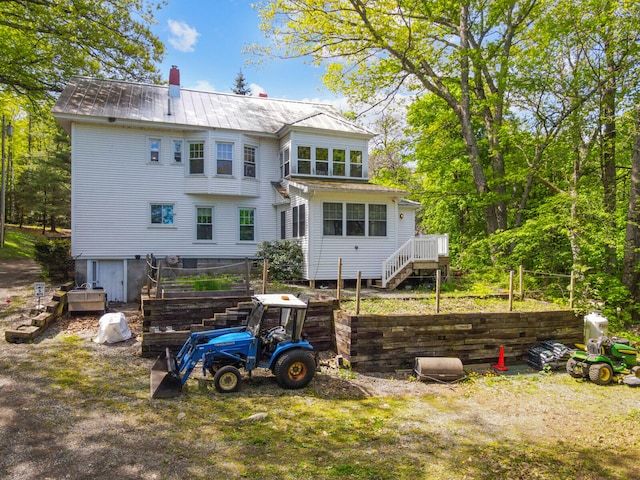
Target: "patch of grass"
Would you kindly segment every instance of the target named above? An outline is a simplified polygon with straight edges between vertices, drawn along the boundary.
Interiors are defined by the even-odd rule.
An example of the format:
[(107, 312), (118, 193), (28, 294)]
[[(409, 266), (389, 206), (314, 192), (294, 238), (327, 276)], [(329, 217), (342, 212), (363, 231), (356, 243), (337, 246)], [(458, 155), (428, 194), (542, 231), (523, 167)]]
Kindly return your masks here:
[[(435, 296), (421, 296), (417, 297), (398, 298), (396, 297), (360, 299), (360, 314), (382, 315), (405, 314), (435, 314)], [(496, 312), (504, 312), (508, 311), (509, 304), (507, 299), (481, 296), (447, 296), (440, 299), (439, 313), (453, 313)], [(513, 302), (513, 311), (532, 311), (557, 310), (563, 308), (555, 304), (528, 299)], [(356, 304), (355, 300), (341, 301), (341, 308), (350, 313), (355, 313)]]
[[(55, 338), (50, 344), (22, 345), (22, 361), (2, 357), (0, 363), (3, 379), (16, 379), (7, 391), (23, 386), (30, 399), (21, 396), (16, 404), (22, 407), (30, 401), (47, 413), (46, 421), (38, 424), (41, 435), (50, 436), (77, 430), (85, 435), (87, 451), (108, 445), (111, 451), (124, 453), (160, 478), (177, 479), (176, 471), (193, 479), (232, 478), (297, 480), (372, 479), (479, 479), (612, 479), (637, 477), (637, 458), (640, 452), (635, 426), (640, 418), (634, 391), (621, 386), (602, 387), (585, 382), (577, 382), (566, 375), (488, 377), (475, 375), (472, 381), (451, 386), (435, 386), (422, 396), (346, 398), (321, 390), (326, 380), (297, 391), (274, 389), (256, 379), (244, 381), (240, 392), (225, 395), (198, 386), (198, 382), (190, 380), (181, 395), (173, 399), (149, 399), (148, 385), (150, 361), (135, 356), (104, 352), (112, 347), (87, 345), (85, 340), (73, 335)], [(100, 435), (86, 434), (97, 415)], [(257, 413), (267, 414), (256, 420), (250, 417)], [(87, 461), (82, 455), (76, 455), (76, 462)], [(346, 383), (347, 377), (335, 381)]]
[(4, 248), (0, 249), (0, 260), (5, 260), (27, 258), (33, 258), (34, 252), (34, 243), (40, 236), (36, 230), (29, 228), (20, 229), (16, 227), (11, 227), (7, 226), (5, 233), (5, 239)]

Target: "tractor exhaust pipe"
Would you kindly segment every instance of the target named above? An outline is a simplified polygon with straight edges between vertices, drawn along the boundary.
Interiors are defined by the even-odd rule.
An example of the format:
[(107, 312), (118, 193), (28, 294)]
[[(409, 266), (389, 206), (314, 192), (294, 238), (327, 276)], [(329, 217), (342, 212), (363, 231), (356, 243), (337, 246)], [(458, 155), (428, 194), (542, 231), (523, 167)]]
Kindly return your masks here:
[(153, 365), (150, 374), (150, 393), (152, 398), (171, 398), (177, 396), (180, 392), (182, 388), (182, 384), (179, 373), (177, 369), (176, 360), (171, 354), (168, 347), (163, 352)]

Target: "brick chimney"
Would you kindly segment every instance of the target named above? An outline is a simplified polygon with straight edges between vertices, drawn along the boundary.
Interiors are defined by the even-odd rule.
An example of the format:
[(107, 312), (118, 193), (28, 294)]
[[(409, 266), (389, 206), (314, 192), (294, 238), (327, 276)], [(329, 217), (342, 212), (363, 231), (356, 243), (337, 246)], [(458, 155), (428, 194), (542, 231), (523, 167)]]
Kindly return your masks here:
[(169, 98), (180, 98), (180, 72), (177, 66), (171, 66), (169, 77)]

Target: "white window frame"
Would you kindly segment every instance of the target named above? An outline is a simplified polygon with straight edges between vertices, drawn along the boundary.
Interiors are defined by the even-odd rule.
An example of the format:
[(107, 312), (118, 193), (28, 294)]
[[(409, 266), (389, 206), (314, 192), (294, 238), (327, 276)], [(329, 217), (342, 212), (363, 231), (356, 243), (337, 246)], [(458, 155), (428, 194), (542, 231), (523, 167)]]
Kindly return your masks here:
[[(257, 165), (258, 151), (258, 147), (254, 145), (248, 144), (243, 145), (243, 176), (246, 178), (258, 178)], [(253, 152), (253, 162), (247, 160), (247, 149), (251, 149)], [(253, 175), (247, 175), (247, 167), (253, 167)]]
[[(214, 228), (215, 220), (215, 209), (213, 205), (195, 205), (195, 240), (198, 242), (215, 242), (215, 232)], [(211, 217), (211, 224), (203, 223), (199, 222), (199, 209), (209, 209)], [(211, 233), (211, 239), (198, 238), (200, 225), (210, 225)]]
[[(216, 144), (216, 175), (220, 176), (224, 176), (228, 177), (233, 175), (234, 165), (234, 142), (218, 141)], [(221, 146), (229, 147), (230, 158), (221, 158), (220, 153), (220, 148)], [(228, 162), (230, 163), (231, 170), (229, 173), (221, 172), (220, 166), (220, 162)], [(227, 153), (226, 151), (222, 153)]]
[[(153, 164), (160, 164), (162, 147), (162, 139), (158, 137), (147, 137), (147, 155), (148, 155), (147, 159), (148, 163)], [(157, 141), (157, 147), (153, 146)], [(154, 161), (154, 151), (156, 159)]]
[[(184, 150), (185, 142), (183, 139), (177, 139), (173, 138), (171, 142), (171, 150), (172, 162), (181, 166), (184, 162), (185, 148)], [(176, 146), (178, 143), (180, 146), (180, 151), (176, 153)], [(176, 160), (176, 154), (179, 153), (180, 160)]]
[[(189, 140), (187, 143), (187, 159), (186, 166), (188, 175), (193, 176), (197, 176), (206, 175), (206, 146), (205, 141), (201, 140)], [(202, 155), (201, 159), (202, 161), (202, 172), (192, 173), (192, 160), (198, 160), (201, 158), (192, 158), (191, 153), (191, 145), (202, 145)]]
[[(389, 234), (389, 209), (387, 204), (375, 203), (349, 202), (322, 202), (322, 214), (323, 236), (357, 238), (386, 238)], [(325, 224), (326, 221), (336, 222), (340, 219), (336, 218), (325, 219), (324, 204), (337, 204), (341, 205), (341, 234), (334, 234), (326, 233)], [(370, 226), (372, 222), (382, 222), (383, 220), (371, 218), (371, 210), (370, 206), (385, 206), (385, 235), (372, 235)], [(364, 218), (350, 218), (348, 213), (349, 205), (365, 205)], [(364, 221), (364, 234), (357, 234), (349, 233), (349, 221)]]
[[(241, 242), (256, 243), (257, 226), (257, 222), (256, 207), (238, 207), (238, 240)], [(253, 211), (253, 223), (251, 226), (253, 230), (252, 239), (242, 239), (242, 227), (246, 225), (242, 224), (242, 211)]]
[[(176, 226), (176, 212), (175, 203), (171, 202), (149, 202), (149, 225), (155, 227), (168, 228)], [(154, 206), (160, 206), (161, 208), (162, 222), (153, 222), (154, 215), (153, 210)], [(171, 207), (171, 223), (165, 223), (164, 220), (165, 216), (164, 211), (165, 207)]]
[(291, 151), (290, 146), (287, 146), (280, 150), (279, 158), (280, 160), (280, 170), (281, 178), (288, 178), (291, 174)]

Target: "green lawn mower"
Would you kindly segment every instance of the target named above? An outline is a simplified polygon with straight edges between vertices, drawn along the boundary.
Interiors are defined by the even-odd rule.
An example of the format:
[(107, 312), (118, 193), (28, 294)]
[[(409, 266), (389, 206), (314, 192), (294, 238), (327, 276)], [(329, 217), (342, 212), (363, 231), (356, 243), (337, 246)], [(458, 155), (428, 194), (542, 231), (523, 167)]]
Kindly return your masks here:
[(629, 340), (616, 337), (602, 336), (598, 338), (589, 339), (585, 350), (574, 350), (566, 364), (567, 373), (574, 378), (586, 378), (599, 385), (608, 385), (613, 381), (622, 382), (630, 386), (640, 386), (640, 367), (638, 363), (638, 345), (636, 341), (630, 344)]

